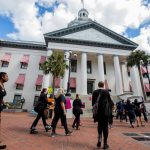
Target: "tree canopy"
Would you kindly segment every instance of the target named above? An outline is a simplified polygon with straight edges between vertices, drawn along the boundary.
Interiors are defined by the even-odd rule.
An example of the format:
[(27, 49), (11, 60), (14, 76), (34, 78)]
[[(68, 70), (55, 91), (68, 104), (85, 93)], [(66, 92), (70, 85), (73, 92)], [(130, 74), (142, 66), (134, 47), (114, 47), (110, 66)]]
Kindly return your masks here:
[(150, 56), (149, 55), (144, 52), (146, 51), (137, 50), (132, 52), (131, 53), (127, 58), (127, 66), (131, 67), (135, 65), (138, 66), (140, 66), (141, 61), (143, 61), (143, 64), (147, 63), (150, 58)]

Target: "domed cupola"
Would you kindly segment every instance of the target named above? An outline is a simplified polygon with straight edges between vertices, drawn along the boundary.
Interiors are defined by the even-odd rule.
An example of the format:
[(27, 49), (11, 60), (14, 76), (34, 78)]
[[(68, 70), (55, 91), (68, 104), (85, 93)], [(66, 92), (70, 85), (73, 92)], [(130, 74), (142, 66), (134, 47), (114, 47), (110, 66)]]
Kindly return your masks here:
[(88, 18), (88, 16), (89, 14), (87, 10), (83, 8), (84, 9), (81, 9), (78, 13), (78, 19), (85, 20), (89, 19)]
[(68, 27), (77, 25), (88, 22), (93, 21), (89, 18), (88, 17), (89, 13), (88, 12), (86, 9), (82, 8), (78, 13), (78, 18), (76, 18), (68, 24)]

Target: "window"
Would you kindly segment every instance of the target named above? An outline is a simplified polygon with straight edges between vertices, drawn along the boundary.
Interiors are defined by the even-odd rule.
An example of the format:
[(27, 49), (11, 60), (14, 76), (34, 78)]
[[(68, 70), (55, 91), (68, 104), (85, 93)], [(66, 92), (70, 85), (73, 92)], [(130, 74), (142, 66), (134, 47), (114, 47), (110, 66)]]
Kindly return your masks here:
[(39, 64), (39, 70), (42, 70), (42, 66), (41, 68), (42, 64)]
[(92, 66), (91, 61), (87, 61), (87, 73), (90, 73), (88, 74), (92, 73)]
[(14, 97), (13, 103), (15, 104), (19, 101), (21, 100), (22, 95), (20, 94), (15, 94)]
[(77, 60), (71, 60), (71, 72), (77, 72)]
[(150, 92), (146, 92), (146, 95), (149, 96), (150, 96)]
[(23, 69), (27, 69), (28, 65), (27, 63), (21, 63), (21, 68)]
[(106, 76), (106, 63), (104, 61), (103, 65), (104, 67), (104, 73)]
[(36, 85), (36, 91), (41, 91), (42, 85)]
[(128, 75), (130, 78), (130, 72), (129, 70)]
[(34, 100), (33, 106), (35, 106), (37, 104), (39, 96), (37, 95), (35, 95)]
[(21, 84), (17, 84), (16, 87), (16, 89), (21, 90), (23, 90), (23, 85)]
[(72, 93), (76, 93), (76, 88), (70, 88), (71, 92)]
[(10, 62), (5, 61), (2, 61), (2, 67), (8, 67), (9, 63)]
[(143, 78), (148, 78), (148, 75), (150, 74), (144, 73), (143, 76)]

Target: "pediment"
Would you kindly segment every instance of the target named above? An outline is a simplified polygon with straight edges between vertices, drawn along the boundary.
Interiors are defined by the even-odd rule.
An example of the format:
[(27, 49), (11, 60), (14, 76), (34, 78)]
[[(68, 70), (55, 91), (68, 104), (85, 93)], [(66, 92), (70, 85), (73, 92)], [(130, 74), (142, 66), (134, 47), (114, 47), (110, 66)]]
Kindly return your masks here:
[(63, 29), (48, 33), (44, 34), (45, 39), (48, 38), (54, 38), (75, 40), (79, 40), (87, 42), (94, 42), (101, 43), (114, 44), (123, 45), (138, 46), (137, 44), (126, 38), (121, 35), (120, 35), (105, 27), (97, 23), (98, 22), (90, 21), (92, 22), (84, 23), (82, 24), (69, 27)]
[(81, 31), (66, 35), (61, 37), (62, 38), (67, 38), (71, 39), (82, 40), (96, 42), (111, 43), (117, 44), (121, 44), (122, 43), (108, 36), (103, 33), (102, 33), (99, 31), (95, 29), (91, 28), (89, 29), (88, 29)]

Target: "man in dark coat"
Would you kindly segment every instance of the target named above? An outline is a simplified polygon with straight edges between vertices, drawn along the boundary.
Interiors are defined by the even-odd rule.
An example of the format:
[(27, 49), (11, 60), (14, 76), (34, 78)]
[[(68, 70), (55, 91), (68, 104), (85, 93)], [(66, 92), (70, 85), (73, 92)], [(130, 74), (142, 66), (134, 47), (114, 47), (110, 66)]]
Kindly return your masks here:
[[(100, 97), (98, 107), (98, 116), (97, 114), (98, 118), (97, 117), (98, 125), (98, 140), (97, 147), (99, 148), (101, 147), (102, 137), (102, 133), (103, 131), (104, 140), (104, 144), (103, 148), (106, 149), (110, 148), (109, 147), (108, 143), (107, 145), (108, 131), (108, 127), (109, 117), (111, 114), (111, 105), (112, 101), (110, 96), (109, 91), (104, 89), (104, 82), (100, 81), (98, 84), (98, 89), (93, 92), (92, 97), (92, 107), (95, 104), (100, 93)], [(109, 104), (109, 109), (108, 107)], [(110, 111), (110, 115), (109, 113)]]

